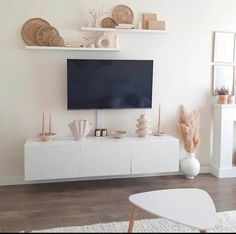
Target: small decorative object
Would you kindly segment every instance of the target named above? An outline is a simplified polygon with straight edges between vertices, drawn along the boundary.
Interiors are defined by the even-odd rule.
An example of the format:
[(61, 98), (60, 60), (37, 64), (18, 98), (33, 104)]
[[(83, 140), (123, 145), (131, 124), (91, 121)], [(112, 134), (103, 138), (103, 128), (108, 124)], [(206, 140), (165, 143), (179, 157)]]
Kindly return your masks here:
[(29, 20), (23, 25), (21, 33), (23, 39), (27, 45), (33, 46), (56, 46), (60, 47), (64, 46), (64, 42), (63, 38), (59, 35), (58, 31), (53, 27), (46, 21), (40, 18), (34, 18)]
[(90, 48), (95, 48), (95, 44), (92, 43), (87, 46)]
[(117, 24), (132, 24), (134, 17), (133, 10), (132, 12), (131, 8), (125, 5), (119, 5), (115, 7), (112, 14), (112, 18), (114, 19)]
[(146, 13), (144, 14), (143, 15), (143, 29), (148, 29), (148, 22), (149, 20), (153, 20), (156, 21), (157, 19), (157, 15), (152, 13)]
[(235, 104), (235, 95), (230, 95), (228, 98), (228, 104)]
[(26, 44), (26, 45), (31, 46), (38, 46), (39, 44), (37, 40), (36, 41), (36, 36), (39, 29), (40, 28), (43, 26), (50, 26), (50, 25), (46, 20), (39, 18), (33, 18), (25, 22), (22, 28), (21, 32), (22, 38)]
[(95, 129), (95, 135), (96, 137), (100, 137), (101, 135), (101, 129)]
[(77, 140), (84, 140), (85, 138), (89, 133), (93, 125), (87, 120), (76, 120), (74, 121), (68, 125), (76, 141)]
[(218, 100), (218, 104), (227, 104), (228, 97), (229, 93), (229, 89), (226, 87), (224, 86), (219, 89), (217, 88), (215, 91), (216, 95), (217, 93), (219, 97)]
[(119, 29), (134, 29), (135, 27), (135, 25), (133, 24), (119, 24), (114, 28)]
[(142, 29), (142, 22), (139, 22), (138, 25), (137, 29), (138, 27), (138, 29)]
[(103, 19), (102, 22), (102, 27), (105, 28), (115, 28), (116, 24), (115, 20), (114, 19), (110, 17), (107, 17)]
[(37, 42), (42, 46), (64, 46), (64, 40), (60, 37), (59, 33), (56, 28), (55, 28), (51, 26), (43, 26), (41, 27), (40, 27), (37, 33), (36, 38)]
[(43, 111), (42, 126), (42, 131), (39, 135), (40, 139), (43, 141), (49, 141), (53, 139), (56, 135), (55, 133), (52, 133), (51, 120), (51, 114), (50, 112), (49, 119), (49, 131), (47, 132), (45, 132), (45, 116)]
[(114, 48), (119, 48), (119, 35), (116, 34), (114, 40)]
[(52, 36), (49, 38), (48, 45), (48, 46), (59, 47), (63, 47), (65, 46), (63, 38), (59, 35), (54, 35), (56, 36)]
[(65, 47), (70, 47), (79, 48), (83, 48), (84, 47), (84, 43), (80, 42), (66, 42), (65, 45)]
[(165, 21), (155, 20), (148, 20), (148, 29), (151, 30), (165, 30), (166, 28), (166, 23)]
[(111, 37), (107, 35), (103, 35), (97, 39), (96, 43), (96, 47), (101, 48), (111, 48), (112, 46), (112, 44)]
[(107, 11), (105, 11), (103, 6), (102, 7), (101, 5), (97, 11), (93, 8), (94, 9), (89, 10), (89, 13), (92, 17), (93, 22), (92, 22), (91, 26), (94, 27), (99, 27), (99, 19), (104, 16), (107, 15)]
[(180, 169), (188, 179), (194, 179), (194, 177), (198, 175), (200, 171), (200, 165), (199, 161), (195, 158), (195, 153), (196, 149), (200, 142), (200, 117), (198, 112), (194, 111), (188, 113), (184, 107), (185, 106), (181, 106), (181, 110), (180, 117), (178, 125), (178, 127), (181, 139), (184, 145), (184, 148), (187, 153), (186, 157), (180, 161)]
[(152, 133), (152, 131), (150, 129), (151, 125), (150, 127), (149, 120), (147, 118), (146, 114), (141, 114), (139, 119), (137, 120), (138, 122), (139, 123), (135, 126), (139, 129), (137, 130), (136, 131), (136, 135), (137, 133), (139, 137), (146, 137)]
[(102, 129), (101, 132), (101, 136), (106, 137), (107, 135), (107, 129)]
[(158, 122), (158, 129), (156, 133), (153, 134), (156, 136), (164, 136), (165, 134), (165, 133), (161, 131), (161, 123), (160, 125), (161, 121), (161, 106), (159, 103), (159, 107)]
[(111, 133), (112, 136), (117, 139), (120, 139), (124, 137), (128, 134), (126, 131), (115, 131)]

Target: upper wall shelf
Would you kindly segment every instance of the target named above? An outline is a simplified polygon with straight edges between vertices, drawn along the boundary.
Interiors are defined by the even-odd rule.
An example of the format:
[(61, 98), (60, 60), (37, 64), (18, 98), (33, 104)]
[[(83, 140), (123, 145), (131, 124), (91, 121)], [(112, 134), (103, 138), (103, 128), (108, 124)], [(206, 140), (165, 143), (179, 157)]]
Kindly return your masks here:
[(26, 49), (37, 50), (56, 50), (73, 51), (93, 51), (110, 52), (117, 52), (121, 50), (118, 48), (88, 48), (82, 47), (84, 48), (72, 47), (53, 47), (47, 46), (49, 47), (41, 46), (25, 46)]
[(169, 33), (165, 30), (153, 30), (137, 29), (124, 29), (108, 28), (99, 28), (85, 27), (81, 27), (81, 31), (99, 32), (105, 32), (122, 33), (140, 33), (147, 34), (145, 33), (150, 34), (164, 34)]

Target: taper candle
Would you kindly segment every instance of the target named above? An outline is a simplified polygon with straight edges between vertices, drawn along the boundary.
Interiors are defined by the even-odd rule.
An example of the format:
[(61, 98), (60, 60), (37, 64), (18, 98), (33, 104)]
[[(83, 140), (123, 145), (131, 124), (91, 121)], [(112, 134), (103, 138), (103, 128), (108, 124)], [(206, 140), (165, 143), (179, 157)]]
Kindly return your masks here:
[(160, 121), (161, 109), (161, 105), (159, 103), (159, 109), (158, 122), (158, 134), (162, 133), (160, 131)]
[(44, 112), (43, 112), (42, 125), (42, 135), (44, 135), (44, 130), (45, 126), (44, 128), (45, 124)]
[(49, 135), (51, 135), (51, 113), (50, 111), (49, 122)]

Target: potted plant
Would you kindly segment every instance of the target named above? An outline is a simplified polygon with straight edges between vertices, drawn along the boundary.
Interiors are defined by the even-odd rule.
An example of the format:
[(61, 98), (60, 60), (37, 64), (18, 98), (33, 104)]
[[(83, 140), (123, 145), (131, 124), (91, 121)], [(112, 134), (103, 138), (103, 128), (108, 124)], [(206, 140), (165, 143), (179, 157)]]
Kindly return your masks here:
[(218, 101), (219, 104), (227, 104), (227, 102), (229, 94), (229, 89), (227, 87), (223, 86), (219, 89), (218, 87), (215, 91), (215, 93), (219, 96)]
[(194, 179), (195, 176), (199, 174), (200, 170), (200, 164), (198, 160), (195, 158), (196, 147), (197, 148), (200, 142), (200, 117), (198, 112), (194, 111), (188, 113), (184, 107), (185, 106), (181, 106), (180, 116), (178, 126), (179, 131), (181, 140), (182, 140), (184, 148), (186, 152), (186, 157), (181, 160), (180, 163), (180, 169), (188, 179)]

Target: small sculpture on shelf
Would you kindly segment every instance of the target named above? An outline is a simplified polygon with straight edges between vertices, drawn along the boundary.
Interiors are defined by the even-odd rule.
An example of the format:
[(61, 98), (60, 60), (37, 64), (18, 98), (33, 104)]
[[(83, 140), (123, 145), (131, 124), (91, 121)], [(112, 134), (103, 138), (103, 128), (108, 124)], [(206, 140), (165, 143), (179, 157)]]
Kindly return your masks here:
[(150, 127), (149, 120), (147, 118), (146, 114), (141, 114), (139, 119), (137, 120), (138, 122), (139, 123), (135, 126), (139, 129), (137, 131), (136, 129), (136, 134), (140, 137), (146, 137), (152, 133), (152, 131), (150, 129), (151, 125)]
[(51, 114), (50, 112), (49, 119), (49, 131), (47, 132), (45, 132), (45, 116), (43, 111), (42, 127), (42, 131), (39, 135), (40, 139), (43, 141), (48, 141), (53, 139), (56, 135), (55, 133), (52, 133), (51, 115)]
[(74, 136), (75, 140), (84, 140), (85, 138), (89, 133), (93, 125), (92, 124), (92, 123), (87, 120), (77, 120), (73, 121), (73, 122), (69, 124), (69, 127), (71, 131), (73, 136)]
[(103, 6), (101, 6), (97, 9), (99, 10), (95, 10), (94, 8), (89, 10), (89, 13), (92, 17), (93, 22), (88, 24), (90, 25), (89, 26), (91, 25), (93, 27), (99, 27), (99, 19), (102, 17), (107, 15), (107, 11), (105, 11)]

